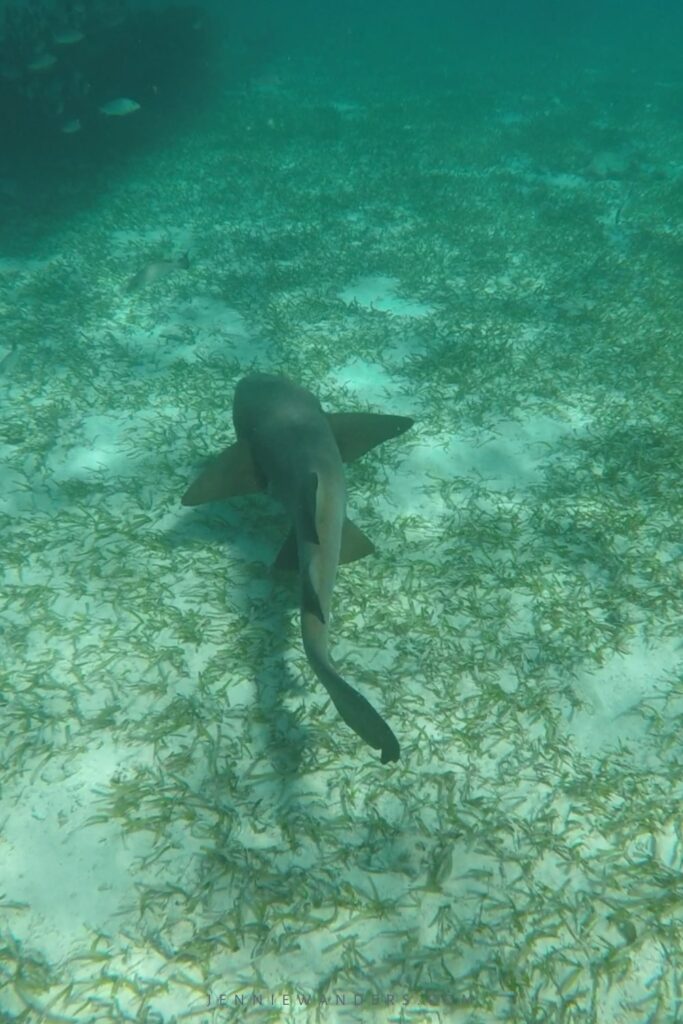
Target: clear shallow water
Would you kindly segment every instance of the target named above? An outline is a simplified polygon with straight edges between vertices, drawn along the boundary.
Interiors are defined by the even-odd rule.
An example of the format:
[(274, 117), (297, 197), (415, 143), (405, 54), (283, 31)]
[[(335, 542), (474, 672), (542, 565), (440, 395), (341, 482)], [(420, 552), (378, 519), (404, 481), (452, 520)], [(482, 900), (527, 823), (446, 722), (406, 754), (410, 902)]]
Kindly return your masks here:
[[(551, 19), (541, 9), (456, 16), (392, 5), (377, 14), (263, 7), (210, 27), (188, 88), (166, 95), (138, 76), (140, 112), (68, 137), (47, 131), (43, 113), (3, 165), (5, 214), (0, 269), (2, 428), (2, 821), (0, 892), (5, 893), (0, 1004), (11, 1019), (124, 1020), (132, 1016), (357, 1020), (662, 1021), (677, 1020), (681, 645), (680, 375), (680, 74), (672, 57), (678, 25), (664, 6), (650, 19), (628, 9), (568, 7)], [(348, 469), (350, 514), (378, 545), (377, 556), (339, 570), (331, 651), (345, 673), (386, 715), (402, 743), (402, 762), (385, 767), (337, 719), (301, 653), (295, 585), (269, 571), (285, 528), (278, 510), (259, 497), (192, 512), (178, 501), (204, 458), (232, 441), (230, 410), (235, 382), (252, 368), (285, 373), (314, 390), (329, 410), (366, 408), (416, 417), (416, 428)], [(133, 295), (125, 285), (144, 263), (189, 251), (192, 265)]]

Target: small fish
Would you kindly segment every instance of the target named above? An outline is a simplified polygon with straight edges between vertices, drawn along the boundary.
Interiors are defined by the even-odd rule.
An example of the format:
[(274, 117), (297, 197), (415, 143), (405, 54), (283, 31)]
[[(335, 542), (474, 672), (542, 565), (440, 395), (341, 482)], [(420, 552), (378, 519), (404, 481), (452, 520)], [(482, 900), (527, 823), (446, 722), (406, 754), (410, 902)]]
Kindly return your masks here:
[(109, 101), (103, 104), (99, 107), (99, 111), (106, 116), (126, 116), (135, 112), (140, 109), (140, 104), (133, 100), (124, 97), (120, 97)]
[(84, 34), (80, 31), (76, 29), (67, 29), (69, 28), (56, 32), (53, 38), (53, 42), (59, 46), (70, 46), (76, 44), (84, 39)]
[(185, 252), (183, 256), (173, 260), (160, 260), (150, 262), (135, 274), (128, 282), (126, 289), (129, 293), (136, 291), (148, 285), (155, 283), (177, 269), (188, 270), (190, 266), (189, 253)]
[(57, 58), (53, 54), (47, 53), (36, 55), (27, 65), (27, 70), (33, 73), (42, 74), (52, 69), (57, 62)]
[(72, 118), (63, 123), (61, 130), (63, 134), (74, 134), (80, 131), (82, 126), (79, 118)]

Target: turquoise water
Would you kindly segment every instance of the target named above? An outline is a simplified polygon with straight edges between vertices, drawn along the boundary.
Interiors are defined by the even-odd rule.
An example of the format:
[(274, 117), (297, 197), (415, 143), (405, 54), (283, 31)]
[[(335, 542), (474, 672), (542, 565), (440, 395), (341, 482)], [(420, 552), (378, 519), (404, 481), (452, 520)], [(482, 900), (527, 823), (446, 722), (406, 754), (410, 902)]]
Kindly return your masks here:
[[(101, 5), (81, 40), (49, 70), (6, 77), (0, 93), (6, 144), (0, 154), (0, 602), (0, 1013), (9, 1021), (224, 1021), (673, 1022), (681, 1019), (680, 793), (683, 374), (680, 361), (683, 163), (680, 16), (668, 5), (542, 5), (329, 7), (279, 4), (169, 15), (163, 4), (142, 22)], [(380, 709), (401, 742), (401, 761), (388, 766), (340, 721), (301, 650), (296, 582), (270, 568), (287, 529), (282, 510), (262, 495), (186, 510), (179, 499), (206, 459), (234, 441), (230, 407), (236, 382), (253, 370), (284, 374), (315, 392), (328, 412), (369, 410), (415, 417), (414, 428), (347, 467), (349, 515), (375, 542), (377, 554), (338, 570), (330, 650), (343, 675)], [(131, 278), (157, 261), (168, 261), (156, 279), (130, 291)], [(102, 114), (99, 106), (123, 97), (140, 106), (124, 116)], [(74, 73), (93, 72), (91, 89), (79, 92)]]

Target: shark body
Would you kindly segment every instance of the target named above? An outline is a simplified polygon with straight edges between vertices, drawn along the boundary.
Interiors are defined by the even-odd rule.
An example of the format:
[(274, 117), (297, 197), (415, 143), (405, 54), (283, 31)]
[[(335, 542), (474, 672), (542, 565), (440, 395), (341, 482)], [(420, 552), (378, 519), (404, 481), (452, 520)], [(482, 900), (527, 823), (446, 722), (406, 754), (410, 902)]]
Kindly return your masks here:
[(181, 500), (184, 505), (194, 505), (267, 489), (286, 509), (292, 526), (275, 563), (277, 567), (299, 569), (301, 630), (304, 649), (313, 671), (326, 689), (341, 718), (370, 746), (381, 751), (381, 763), (399, 760), (400, 746), (393, 732), (371, 703), (338, 674), (328, 654), (328, 633), (333, 590), (338, 564), (358, 559), (375, 550), (367, 537), (346, 518), (346, 493), (343, 463), (351, 461), (385, 440), (401, 435), (414, 423), (411, 418), (364, 413), (325, 414), (316, 396), (284, 377), (254, 373), (239, 382), (234, 395), (233, 418), (237, 441), (217, 457), (192, 484)]

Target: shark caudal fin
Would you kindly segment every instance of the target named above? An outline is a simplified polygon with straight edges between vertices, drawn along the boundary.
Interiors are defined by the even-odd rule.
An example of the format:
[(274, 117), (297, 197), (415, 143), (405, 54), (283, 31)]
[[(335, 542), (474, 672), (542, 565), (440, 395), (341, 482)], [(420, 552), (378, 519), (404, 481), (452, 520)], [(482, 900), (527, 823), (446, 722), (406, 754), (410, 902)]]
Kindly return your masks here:
[(387, 723), (366, 698), (343, 679), (328, 662), (309, 656), (311, 664), (319, 680), (325, 687), (338, 713), (345, 723), (366, 743), (373, 748), (381, 751), (381, 764), (400, 760), (400, 745), (395, 735)]
[(336, 440), (343, 462), (352, 462), (376, 446), (405, 432), (415, 423), (411, 417), (358, 412), (330, 413), (326, 414)]
[(255, 467), (248, 444), (241, 440), (226, 449), (210, 462), (184, 494), (180, 502), (185, 506), (194, 506), (213, 501), (226, 499), (250, 493), (254, 493), (265, 489), (265, 483)]

